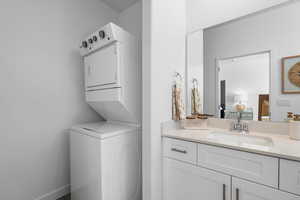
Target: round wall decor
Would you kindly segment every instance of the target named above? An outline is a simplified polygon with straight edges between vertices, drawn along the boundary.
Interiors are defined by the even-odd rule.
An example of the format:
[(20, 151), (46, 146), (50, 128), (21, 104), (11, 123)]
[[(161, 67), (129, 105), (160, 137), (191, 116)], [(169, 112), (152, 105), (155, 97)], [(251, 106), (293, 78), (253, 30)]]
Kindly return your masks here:
[(295, 65), (289, 69), (288, 73), (288, 77), (291, 83), (296, 86), (299, 87), (300, 87), (300, 62), (296, 63)]

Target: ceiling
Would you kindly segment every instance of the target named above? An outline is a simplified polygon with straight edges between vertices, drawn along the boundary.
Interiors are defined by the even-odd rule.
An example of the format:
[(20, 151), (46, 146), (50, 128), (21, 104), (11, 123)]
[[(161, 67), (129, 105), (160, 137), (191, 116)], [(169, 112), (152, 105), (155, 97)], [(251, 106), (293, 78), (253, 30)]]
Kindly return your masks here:
[(140, 0), (101, 0), (107, 4), (113, 9), (119, 12), (120, 12), (129, 7), (138, 1)]
[(252, 13), (257, 12), (270, 7), (289, 1), (290, 0), (187, 0), (187, 26), (188, 32), (192, 32), (198, 29), (202, 29), (206, 28), (229, 21)]

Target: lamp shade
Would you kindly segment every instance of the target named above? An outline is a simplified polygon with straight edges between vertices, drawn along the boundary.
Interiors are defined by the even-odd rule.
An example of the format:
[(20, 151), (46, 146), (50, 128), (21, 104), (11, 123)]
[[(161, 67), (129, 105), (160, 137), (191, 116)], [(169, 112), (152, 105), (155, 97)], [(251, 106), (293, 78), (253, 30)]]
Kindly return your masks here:
[(248, 96), (245, 92), (244, 94), (236, 94), (234, 97), (234, 102), (237, 103), (247, 103), (248, 99)]

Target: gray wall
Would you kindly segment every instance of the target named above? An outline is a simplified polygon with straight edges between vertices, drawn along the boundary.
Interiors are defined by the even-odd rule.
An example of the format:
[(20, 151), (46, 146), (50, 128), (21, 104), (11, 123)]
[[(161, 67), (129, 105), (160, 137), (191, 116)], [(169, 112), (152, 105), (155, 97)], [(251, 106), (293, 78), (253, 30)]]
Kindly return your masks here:
[(0, 70), (0, 172), (0, 199), (14, 200), (53, 199), (58, 195), (68, 191), (69, 181), (68, 129), (74, 124), (99, 120), (98, 116), (85, 102), (83, 82), (83, 63), (78, 51), (78, 46), (81, 39), (97, 28), (116, 18), (119, 15), (99, 0), (53, 0), (49, 1), (41, 0), (3, 0), (0, 7)]
[[(300, 95), (281, 95), (281, 57), (296, 55), (300, 54), (300, 32), (299, 19), (300, 1), (294, 1), (294, 2), (286, 4), (249, 16), (227, 23), (214, 27), (209, 28), (204, 30), (204, 97), (205, 113), (216, 113), (216, 76), (215, 69), (216, 59), (224, 58), (242, 55), (269, 50), (271, 51), (271, 105), (272, 119), (277, 121), (285, 118), (286, 112), (291, 111), (300, 113)], [(276, 102), (278, 100), (290, 100), (291, 107), (279, 107)], [(252, 80), (255, 81), (255, 76)], [(232, 74), (236, 76), (237, 74)]]

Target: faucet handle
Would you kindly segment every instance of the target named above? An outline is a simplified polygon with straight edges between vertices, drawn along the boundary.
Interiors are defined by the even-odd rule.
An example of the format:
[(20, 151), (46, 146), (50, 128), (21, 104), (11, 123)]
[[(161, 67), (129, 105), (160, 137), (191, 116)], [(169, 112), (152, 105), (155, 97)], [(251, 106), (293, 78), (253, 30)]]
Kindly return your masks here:
[(243, 123), (243, 130), (247, 132), (249, 131), (249, 128), (248, 123)]
[(230, 129), (231, 131), (235, 130), (235, 122), (233, 120), (230, 124)]

